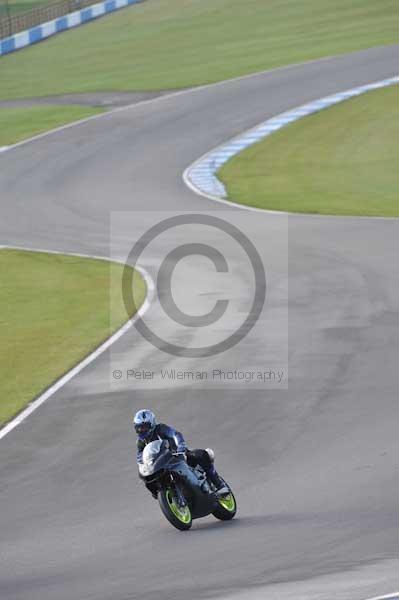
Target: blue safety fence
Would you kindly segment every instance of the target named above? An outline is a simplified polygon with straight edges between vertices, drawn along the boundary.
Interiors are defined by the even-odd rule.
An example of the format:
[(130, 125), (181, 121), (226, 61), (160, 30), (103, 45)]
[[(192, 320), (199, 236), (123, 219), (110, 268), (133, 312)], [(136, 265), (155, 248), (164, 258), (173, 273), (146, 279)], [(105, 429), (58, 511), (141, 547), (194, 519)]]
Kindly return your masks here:
[(83, 24), (107, 14), (128, 6), (141, 2), (143, 0), (108, 0), (68, 14), (13, 35), (4, 39), (0, 40), (0, 56), (10, 53), (28, 46), (46, 39), (54, 35)]

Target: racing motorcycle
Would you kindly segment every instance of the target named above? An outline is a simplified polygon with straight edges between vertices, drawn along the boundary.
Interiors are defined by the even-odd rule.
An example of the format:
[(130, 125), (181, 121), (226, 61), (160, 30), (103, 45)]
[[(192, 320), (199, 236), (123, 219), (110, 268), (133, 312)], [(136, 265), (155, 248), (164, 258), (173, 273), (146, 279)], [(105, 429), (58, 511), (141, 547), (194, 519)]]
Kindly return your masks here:
[(182, 531), (191, 529), (193, 519), (197, 519), (211, 514), (222, 521), (230, 520), (235, 516), (237, 507), (234, 495), (229, 485), (222, 479), (229, 493), (218, 494), (213, 484), (208, 480), (205, 472), (199, 465), (194, 468), (190, 467), (181, 455), (175, 454), (171, 451), (168, 440), (155, 440), (144, 447), (142, 458), (142, 464), (138, 464), (140, 477), (154, 497), (157, 498), (164, 516), (173, 526)]

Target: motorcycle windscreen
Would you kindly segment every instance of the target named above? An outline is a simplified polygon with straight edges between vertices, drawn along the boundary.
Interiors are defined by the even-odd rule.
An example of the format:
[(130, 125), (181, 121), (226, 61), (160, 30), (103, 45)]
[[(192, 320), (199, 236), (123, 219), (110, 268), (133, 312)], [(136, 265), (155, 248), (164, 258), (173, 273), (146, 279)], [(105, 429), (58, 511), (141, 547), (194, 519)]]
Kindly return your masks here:
[(143, 460), (143, 464), (147, 465), (151, 465), (158, 457), (161, 452), (162, 446), (162, 440), (156, 440), (146, 445), (143, 451), (142, 460)]

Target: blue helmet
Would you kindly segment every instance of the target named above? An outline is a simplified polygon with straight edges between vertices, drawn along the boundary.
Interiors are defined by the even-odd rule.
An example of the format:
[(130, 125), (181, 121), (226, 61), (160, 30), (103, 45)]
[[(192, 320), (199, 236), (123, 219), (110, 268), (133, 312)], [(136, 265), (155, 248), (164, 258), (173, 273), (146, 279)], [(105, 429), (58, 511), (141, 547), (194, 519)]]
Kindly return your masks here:
[(141, 409), (135, 414), (134, 421), (134, 427), (136, 432), (141, 440), (144, 440), (149, 438), (153, 432), (156, 426), (156, 421), (155, 416), (152, 411), (145, 409)]

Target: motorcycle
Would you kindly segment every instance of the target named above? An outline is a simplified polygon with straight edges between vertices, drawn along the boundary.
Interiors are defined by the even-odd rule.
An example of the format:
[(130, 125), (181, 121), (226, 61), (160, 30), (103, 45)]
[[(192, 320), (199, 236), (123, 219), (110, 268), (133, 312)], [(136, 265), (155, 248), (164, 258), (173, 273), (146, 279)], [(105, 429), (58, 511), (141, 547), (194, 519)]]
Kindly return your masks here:
[(193, 468), (188, 465), (184, 458), (172, 452), (167, 440), (156, 440), (146, 445), (143, 452), (142, 463), (138, 465), (139, 469), (139, 476), (152, 494), (156, 498), (165, 517), (174, 527), (182, 531), (190, 529), (194, 520), (211, 514), (218, 519), (225, 521), (230, 520), (235, 516), (237, 508), (235, 497), (229, 485), (223, 480), (228, 492), (219, 495), (215, 487), (207, 478), (205, 471), (199, 466)]

